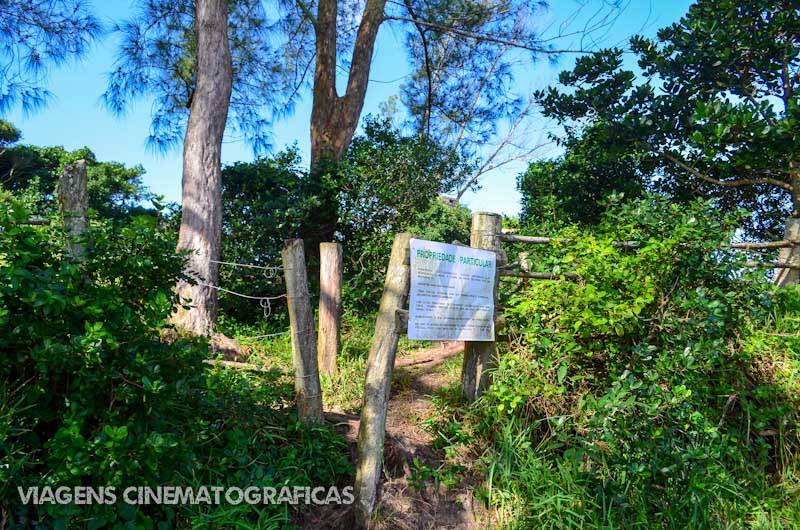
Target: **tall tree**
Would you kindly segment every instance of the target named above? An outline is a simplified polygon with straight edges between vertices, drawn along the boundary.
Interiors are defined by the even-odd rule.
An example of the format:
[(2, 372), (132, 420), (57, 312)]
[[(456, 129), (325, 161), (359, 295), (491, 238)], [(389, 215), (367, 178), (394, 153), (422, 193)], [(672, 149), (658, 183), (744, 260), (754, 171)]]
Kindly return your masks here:
[(533, 69), (540, 58), (546, 57), (553, 63), (564, 52), (583, 53), (583, 40), (607, 30), (616, 20), (623, 8), (617, 1), (575, 2), (575, 11), (549, 28), (540, 23), (547, 15), (547, 2), (506, 2), (503, 10), (493, 2), (470, 5), (458, 10), (447, 9), (448, 2), (429, 1), (422, 3), (405, 2), (409, 17), (399, 17), (413, 22), (415, 31), (407, 33), (407, 48), (415, 66), (413, 76), (403, 85), (402, 96), (411, 116), (411, 122), (420, 135), (434, 136), (438, 142), (451, 148), (453, 155), (475, 163), (472, 172), (455, 191), (457, 201), (468, 191), (476, 188), (487, 173), (517, 161), (529, 160), (544, 147), (552, 143), (541, 132), (541, 124), (532, 127), (532, 118), (538, 115), (536, 101), (515, 82), (515, 73)]
[(190, 272), (202, 283), (192, 287), (182, 283), (178, 289), (192, 299), (193, 309), (179, 315), (178, 322), (189, 331), (199, 334), (210, 334), (216, 318), (217, 304), (217, 286), (222, 211), (220, 165), (221, 144), (227, 125), (249, 140), (255, 151), (265, 150), (269, 139), (269, 124), (274, 115), (291, 107), (290, 98), (281, 99), (281, 95), (295, 91), (290, 73), (280, 64), (270, 43), (272, 29), (260, 0), (211, 1), (175, 0), (143, 0), (138, 14), (118, 27), (123, 37), (117, 63), (109, 78), (109, 86), (103, 97), (107, 105), (114, 113), (123, 113), (133, 101), (146, 95), (155, 96), (149, 144), (158, 149), (168, 149), (183, 137), (184, 153), (182, 212), (179, 247), (195, 250), (189, 262)]
[(210, 335), (216, 322), (217, 304), (217, 292), (215, 288), (218, 282), (222, 219), (221, 182), (221, 147), (226, 124), (232, 89), (232, 74), (231, 55), (228, 40), (228, 19), (227, 0), (196, 0), (195, 30), (197, 47), (195, 74), (196, 78), (184, 141), (181, 220), (178, 248), (192, 251), (188, 261), (188, 271), (199, 281), (195, 286), (182, 281), (178, 287), (180, 294), (192, 299), (192, 309), (178, 312), (177, 321), (182, 328), (199, 335)]
[[(533, 8), (521, 0), (466, 0), (455, 3), (435, 0), (407, 0), (402, 3), (383, 0), (366, 0), (362, 8), (359, 3), (334, 0), (296, 1), (285, 4), (295, 33), (304, 35), (287, 43), (294, 56), (315, 55), (311, 125), (311, 178), (317, 180), (320, 193), (320, 206), (315, 224), (305, 235), (313, 242), (332, 239), (337, 217), (336, 205), (331, 199), (338, 187), (336, 166), (342, 159), (359, 123), (368, 84), (373, 54), (379, 29), (384, 22), (393, 21), (407, 33), (406, 45), (415, 71), (404, 98), (412, 113), (416, 114), (420, 137), (431, 134), (431, 122), (444, 121), (439, 137), (458, 143), (468, 135), (483, 139), (493, 131), (495, 120), (520, 112), (520, 101), (505, 94), (512, 77), (509, 66), (502, 60), (507, 49), (523, 49), (536, 53), (547, 50), (546, 46), (537, 46), (537, 36), (531, 23), (537, 9), (545, 6), (544, 2), (537, 2)], [(343, 94), (337, 92), (337, 72), (339, 68), (348, 72)], [(464, 109), (464, 98), (473, 98), (473, 104)], [(462, 156), (464, 152), (454, 147), (454, 156)], [(304, 33), (298, 29), (304, 27), (311, 30)], [(430, 178), (445, 178), (433, 174)]]
[[(631, 40), (632, 51), (638, 56), (641, 76), (623, 68), (621, 49), (606, 50), (578, 60), (574, 70), (562, 73), (560, 80), (568, 90), (553, 88), (540, 95), (546, 112), (566, 126), (569, 137), (580, 137), (637, 159), (639, 175), (630, 174), (631, 179), (646, 177), (646, 185), (681, 200), (697, 195), (717, 197), (716, 206), (727, 210), (743, 207), (755, 212), (749, 235), (779, 239), (786, 214), (800, 216), (800, 158), (796, 147), (800, 129), (800, 13), (795, 2), (784, 0), (698, 0), (679, 22), (659, 31), (655, 40), (636, 37)], [(592, 132), (591, 139), (583, 133), (587, 125)], [(572, 144), (587, 147), (586, 141)]]
[[(422, 27), (436, 27), (435, 37), (460, 42), (461, 56), (476, 42), (487, 42), (496, 47), (517, 47), (535, 52), (545, 48), (533, 48), (537, 37), (520, 20), (520, 13), (530, 13), (522, 0), (466, 0), (457, 4), (416, 0), (417, 4), (397, 4), (381, 0), (276, 0), (273, 18), (267, 18), (259, 0), (231, 0), (231, 19), (228, 30), (233, 60), (233, 92), (231, 109), (236, 127), (247, 136), (253, 123), (261, 133), (274, 118), (291, 109), (307, 80), (313, 64), (310, 190), (317, 195), (316, 218), (302, 232), (313, 254), (317, 242), (333, 239), (338, 213), (335, 198), (342, 183), (336, 169), (353, 137), (363, 108), (378, 31), (385, 21), (394, 21), (410, 32)], [(159, 148), (168, 145), (179, 137), (180, 125), (195, 94), (194, 64), (196, 47), (188, 28), (193, 27), (188, 0), (147, 0), (142, 15), (122, 26), (125, 35), (119, 65), (112, 74), (106, 99), (112, 109), (121, 111), (131, 99), (152, 91), (158, 96), (151, 139)], [(341, 85), (336, 84), (338, 69), (347, 71), (347, 81)], [(444, 84), (439, 90), (458, 98), (451, 85)], [(463, 69), (473, 68), (477, 63), (467, 62), (458, 66)], [(261, 146), (263, 135), (249, 134)], [(438, 20), (425, 19), (438, 13)], [(342, 96), (337, 90), (337, 85), (344, 88)], [(451, 64), (450, 72), (459, 69)], [(480, 72), (487, 79), (492, 75)]]
[(7, 111), (13, 104), (20, 103), (25, 112), (44, 105), (50, 96), (50, 92), (43, 86), (49, 66), (58, 66), (83, 55), (101, 32), (101, 25), (89, 8), (89, 3), (81, 0), (5, 0), (0, 3), (0, 113)]
[[(192, 102), (197, 90), (197, 69), (196, 2), (192, 0), (141, 0), (134, 16), (115, 27), (122, 37), (116, 62), (109, 76), (107, 89), (103, 95), (103, 102), (116, 115), (123, 115), (135, 100), (148, 96), (153, 97), (151, 131), (147, 142), (155, 149), (166, 150), (179, 144), (183, 138)], [(290, 108), (290, 98), (280, 96), (296, 89), (292, 82), (293, 72), (281, 64), (282, 58), (270, 43), (275, 29), (268, 20), (261, 0), (235, 0), (228, 3), (228, 42), (230, 50), (233, 82), (230, 106), (229, 128), (249, 141), (256, 152), (263, 152), (269, 145), (269, 126), (273, 117)]]

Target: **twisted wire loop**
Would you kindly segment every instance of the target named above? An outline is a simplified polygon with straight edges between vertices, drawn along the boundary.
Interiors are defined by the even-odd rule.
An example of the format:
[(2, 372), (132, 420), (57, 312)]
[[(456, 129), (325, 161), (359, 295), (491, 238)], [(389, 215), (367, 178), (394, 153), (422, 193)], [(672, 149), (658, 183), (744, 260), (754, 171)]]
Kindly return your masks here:
[(268, 265), (266, 266), (225, 261), (213, 260), (208, 261), (221, 265), (262, 270), (263, 276), (267, 279), (280, 279), (280, 273), (284, 268), (280, 265)]
[(273, 279), (280, 279), (279, 272), (284, 268), (281, 266), (274, 266), (270, 267), (265, 267), (263, 273), (264, 278), (272, 280)]
[[(273, 314), (272, 302), (281, 299), (289, 299), (287, 293), (273, 296), (259, 296), (240, 293), (211, 283), (206, 281), (200, 276), (195, 274), (193, 279), (200, 285), (222, 292), (245, 299), (258, 301), (263, 313), (265, 320)], [(264, 278), (271, 280), (280, 280), (282, 271), (284, 271), (284, 267), (280, 265), (265, 266), (224, 261), (212, 260), (208, 260), (213, 263), (230, 266), (248, 268), (261, 270)], [(296, 336), (308, 333), (313, 333), (314, 329), (292, 333), (291, 329), (286, 331), (246, 337), (239, 337), (241, 340), (271, 338), (281, 336), (292, 335)]]

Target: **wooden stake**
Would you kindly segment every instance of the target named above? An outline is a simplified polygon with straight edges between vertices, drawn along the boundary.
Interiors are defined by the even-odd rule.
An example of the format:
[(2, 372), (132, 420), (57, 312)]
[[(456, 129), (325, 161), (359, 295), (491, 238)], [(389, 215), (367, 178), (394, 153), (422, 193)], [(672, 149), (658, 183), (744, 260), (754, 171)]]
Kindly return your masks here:
[(59, 207), (66, 235), (66, 254), (69, 258), (79, 261), (83, 260), (85, 253), (85, 245), (82, 237), (88, 227), (88, 209), (89, 205), (88, 188), (88, 179), (85, 160), (79, 160), (69, 164), (64, 167), (59, 178)]
[[(462, 392), (469, 402), (476, 401), (489, 384), (488, 370), (496, 352), (495, 341), (482, 341), (480, 342), (465, 342), (464, 358), (462, 368)], [(502, 229), (502, 218), (499, 214), (478, 212), (473, 214), (470, 239), (471, 247), (498, 252), (497, 266), (501, 267), (501, 244), (499, 236)], [(495, 276), (494, 296), (495, 312), (499, 309), (498, 304), (499, 282), (500, 275), (499, 270)]]
[(342, 246), (338, 243), (320, 243), (320, 288), (319, 311), (319, 332), (317, 350), (319, 366), (322, 374), (329, 376), (335, 375), (337, 370), (337, 358), (339, 353), (340, 343), (341, 295), (342, 269)]
[(367, 363), (363, 404), (359, 430), (357, 452), (358, 456), (355, 480), (355, 519), (359, 528), (366, 528), (375, 505), (382, 467), (386, 417), (392, 378), (392, 373), (399, 337), (397, 322), (397, 310), (404, 308), (410, 281), (409, 250), (410, 234), (402, 233), (395, 236), (370, 352)]
[(315, 346), (316, 341), (313, 311), (310, 304), (303, 241), (299, 239), (290, 239), (285, 241), (282, 256), (287, 294), (288, 310), (290, 319), (291, 339), (294, 363), (296, 396), (299, 419), (306, 423), (319, 423), (323, 422), (321, 390)]

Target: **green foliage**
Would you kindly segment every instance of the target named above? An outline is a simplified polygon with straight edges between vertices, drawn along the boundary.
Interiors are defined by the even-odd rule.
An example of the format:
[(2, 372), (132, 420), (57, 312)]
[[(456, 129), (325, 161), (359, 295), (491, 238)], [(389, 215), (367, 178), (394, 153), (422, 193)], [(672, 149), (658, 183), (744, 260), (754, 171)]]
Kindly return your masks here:
[[(558, 234), (572, 241), (561, 244), (538, 265), (545, 269), (577, 272), (580, 280), (543, 282), (504, 295), (510, 334), (515, 338), (508, 352), (500, 355), (493, 383), (475, 409), (466, 413), (468, 429), (477, 437), (475, 446), (487, 448), (482, 467), (490, 477), (488, 500), (507, 514), (506, 526), (524, 528), (557, 527), (727, 528), (744, 526), (753, 514), (774, 522), (770, 527), (791, 527), (798, 519), (796, 477), (800, 448), (797, 328), (800, 294), (796, 289), (777, 291), (758, 272), (745, 272), (736, 253), (722, 250), (738, 219), (717, 220), (707, 203), (678, 206), (660, 197), (637, 202), (614, 203), (594, 231), (569, 226)], [(565, 477), (563, 489), (540, 477), (553, 472)], [(641, 241), (637, 249), (622, 248), (612, 241)]]
[(12, 124), (4, 120), (0, 120), (0, 147), (5, 147), (18, 141), (21, 136), (21, 132)]
[(567, 224), (596, 224), (600, 221), (606, 201), (613, 194), (623, 194), (629, 198), (639, 198), (643, 192), (643, 179), (639, 177), (638, 158), (622, 151), (600, 128), (583, 129), (581, 137), (571, 137), (564, 141), (566, 152), (560, 159), (532, 162), (526, 171), (518, 176), (517, 187), (522, 197), (520, 219), (523, 224), (538, 224), (547, 223), (554, 226), (563, 226)]
[(27, 528), (31, 523), (58, 528), (217, 528), (244, 524), (277, 529), (291, 515), (285, 507), (273, 506), (130, 506), (122, 502), (112, 505), (21, 505), (16, 488), (52, 486), (154, 486), (167, 484), (197, 487), (204, 485), (264, 486), (333, 484), (350, 471), (343, 439), (326, 428), (305, 428), (287, 410), (293, 395), (292, 387), (279, 373), (248, 375), (206, 367), (207, 343), (164, 334), (177, 301), (173, 286), (183, 276), (184, 256), (175, 253), (174, 236), (149, 216), (134, 217), (129, 223), (96, 222), (88, 236), (88, 254), (81, 264), (63, 258), (59, 224), (43, 228), (20, 224), (30, 213), (16, 203), (5, 201), (0, 212), (0, 398), (0, 505), (12, 528)]
[(59, 175), (65, 165), (82, 159), (87, 162), (88, 185), (90, 205), (95, 217), (119, 218), (154, 212), (141, 206), (141, 203), (157, 199), (141, 181), (145, 169), (141, 166), (126, 168), (122, 163), (98, 161), (92, 150), (86, 147), (69, 152), (62, 147), (39, 147), (27, 145), (15, 145), (0, 152), (0, 177), (3, 189), (28, 196), (28, 204), (41, 216), (57, 210), (56, 197)]
[(4, 113), (19, 102), (26, 112), (45, 104), (51, 95), (42, 85), (46, 78), (47, 69), (64, 64), (83, 55), (102, 31), (100, 21), (93, 15), (90, 3), (80, 0), (10, 0), (2, 2), (2, 16), (0, 20), (0, 113)]
[(450, 208), (436, 198), (451, 189), (463, 178), (461, 163), (432, 142), (404, 136), (386, 120), (375, 120), (368, 118), (365, 123), (363, 136), (355, 137), (345, 158), (338, 168), (337, 183), (339, 190), (339, 220), (337, 230), (345, 248), (345, 277), (349, 279), (345, 294), (348, 305), (369, 309), (376, 309), (384, 279), (374, 271), (384, 271), (395, 233), (410, 230), (418, 237), (450, 242), (455, 239), (467, 242), (469, 230), (469, 212), (463, 207)]
[[(138, 99), (151, 95), (154, 100), (148, 144), (155, 149), (165, 150), (182, 141), (195, 88), (197, 47), (195, 40), (195, 3), (189, 0), (149, 0), (139, 2), (136, 14), (118, 25), (120, 37), (117, 59), (109, 76), (107, 89), (102, 98), (107, 107), (115, 114), (123, 114)], [(276, 115), (291, 110), (298, 87), (297, 78), (305, 75), (288, 56), (275, 56), (274, 30), (280, 25), (270, 18), (261, 2), (254, 0), (235, 0), (228, 3), (228, 42), (230, 47), (233, 82), (228, 121), (228, 127), (244, 135), (256, 153), (265, 152), (269, 145), (270, 125)]]
[[(316, 284), (313, 243), (324, 231), (322, 225), (330, 218), (335, 219), (334, 239), (343, 244), (346, 283), (343, 295), (349, 308), (372, 312), (377, 306), (384, 283), (380, 273), (386, 266), (394, 234), (409, 230), (421, 237), (449, 242), (453, 240), (468, 241), (469, 213), (464, 207), (449, 208), (437, 199), (438, 195), (454, 187), (462, 176), (460, 162), (431, 142), (403, 136), (389, 121), (367, 118), (362, 135), (356, 137), (341, 164), (321, 179), (311, 179), (301, 168), (299, 154), (293, 149), (250, 163), (238, 163), (223, 169), (223, 225), (222, 260), (266, 266), (279, 265), (283, 240), (294, 237), (304, 237), (312, 287)], [(222, 267), (221, 279), (225, 287), (238, 292), (272, 295), (284, 292), (279, 278), (264, 278), (262, 271)], [(220, 302), (225, 317), (250, 325), (258, 324), (263, 313), (256, 303), (235, 298), (221, 293)], [(273, 313), (278, 313), (282, 303), (276, 301)], [(284, 327), (285, 322), (274, 318), (273, 323)], [(224, 325), (229, 328), (233, 323), (223, 319)]]
[(714, 206), (727, 213), (743, 207), (755, 213), (746, 229), (750, 235), (778, 239), (787, 212), (797, 215), (800, 185), (794, 144), (798, 131), (798, 99), (800, 56), (796, 45), (800, 14), (793, 3), (782, 0), (758, 1), (752, 0), (698, 0), (680, 21), (659, 31), (656, 40), (633, 37), (630, 46), (638, 58), (641, 77), (622, 68), (621, 49), (604, 50), (577, 60), (574, 70), (562, 73), (559, 80), (567, 88), (563, 92), (553, 88), (538, 94), (546, 114), (557, 119), (568, 131), (567, 147), (600, 167), (605, 157), (591, 158), (605, 148), (639, 162), (627, 169), (628, 179), (685, 201), (700, 194), (718, 199)]
[[(309, 195), (305, 176), (298, 151), (292, 148), (268, 158), (260, 158), (251, 163), (238, 163), (225, 167), (222, 172), (223, 220), (221, 257), (223, 261), (274, 267), (281, 265), (281, 250), (285, 239), (298, 237), (300, 228), (305, 223), (313, 222), (314, 197)], [(221, 266), (220, 281), (227, 289), (242, 293), (274, 296), (285, 292), (281, 271), (268, 272), (258, 269)], [(231, 319), (242, 324), (254, 324), (263, 320), (263, 313), (257, 302), (242, 299), (222, 292), (219, 299), (220, 307), (228, 326)], [(270, 321), (282, 325), (287, 323), (278, 316), (284, 314), (282, 301), (278, 300), (274, 302)]]

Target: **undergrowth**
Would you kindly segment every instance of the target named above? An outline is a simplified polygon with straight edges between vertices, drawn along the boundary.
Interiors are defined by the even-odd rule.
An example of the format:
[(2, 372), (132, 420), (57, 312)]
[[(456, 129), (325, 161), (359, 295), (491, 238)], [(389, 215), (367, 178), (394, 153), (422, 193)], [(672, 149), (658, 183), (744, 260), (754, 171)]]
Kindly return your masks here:
[[(748, 272), (734, 253), (721, 251), (735, 226), (734, 220), (714, 221), (701, 202), (682, 209), (657, 198), (615, 206), (603, 223), (590, 233), (569, 227), (558, 235), (571, 241), (539, 256), (538, 265), (542, 270), (575, 271), (580, 280), (515, 285), (504, 291), (511, 343), (500, 353), (491, 388), (469, 409), (452, 396), (439, 396), (440, 417), (433, 427), (442, 446), (468, 448), (477, 458), (471, 469), (485, 477), (479, 494), (495, 517), (494, 525), (510, 528), (800, 528), (800, 288), (775, 289), (759, 272)], [(619, 240), (641, 242), (637, 249), (626, 249), (612, 243)]]
[(96, 222), (89, 233), (87, 254), (81, 262), (64, 257), (57, 219), (51, 227), (33, 227), (23, 224), (30, 214), (14, 202), (0, 209), (0, 393), (0, 525), (4, 528), (136, 528), (285, 528), (298, 506), (237, 504), (130, 505), (121, 501), (111, 504), (23, 504), (18, 491), (33, 487), (112, 487), (117, 488), (171, 486), (261, 487), (345, 485), (352, 471), (345, 440), (326, 426), (306, 426), (296, 421), (291, 380), (278, 371), (254, 374), (209, 367), (202, 362), (209, 352), (206, 341), (165, 335), (176, 300), (173, 286), (183, 275), (184, 258), (174, 252), (175, 242), (153, 217), (140, 217), (124, 223)]

